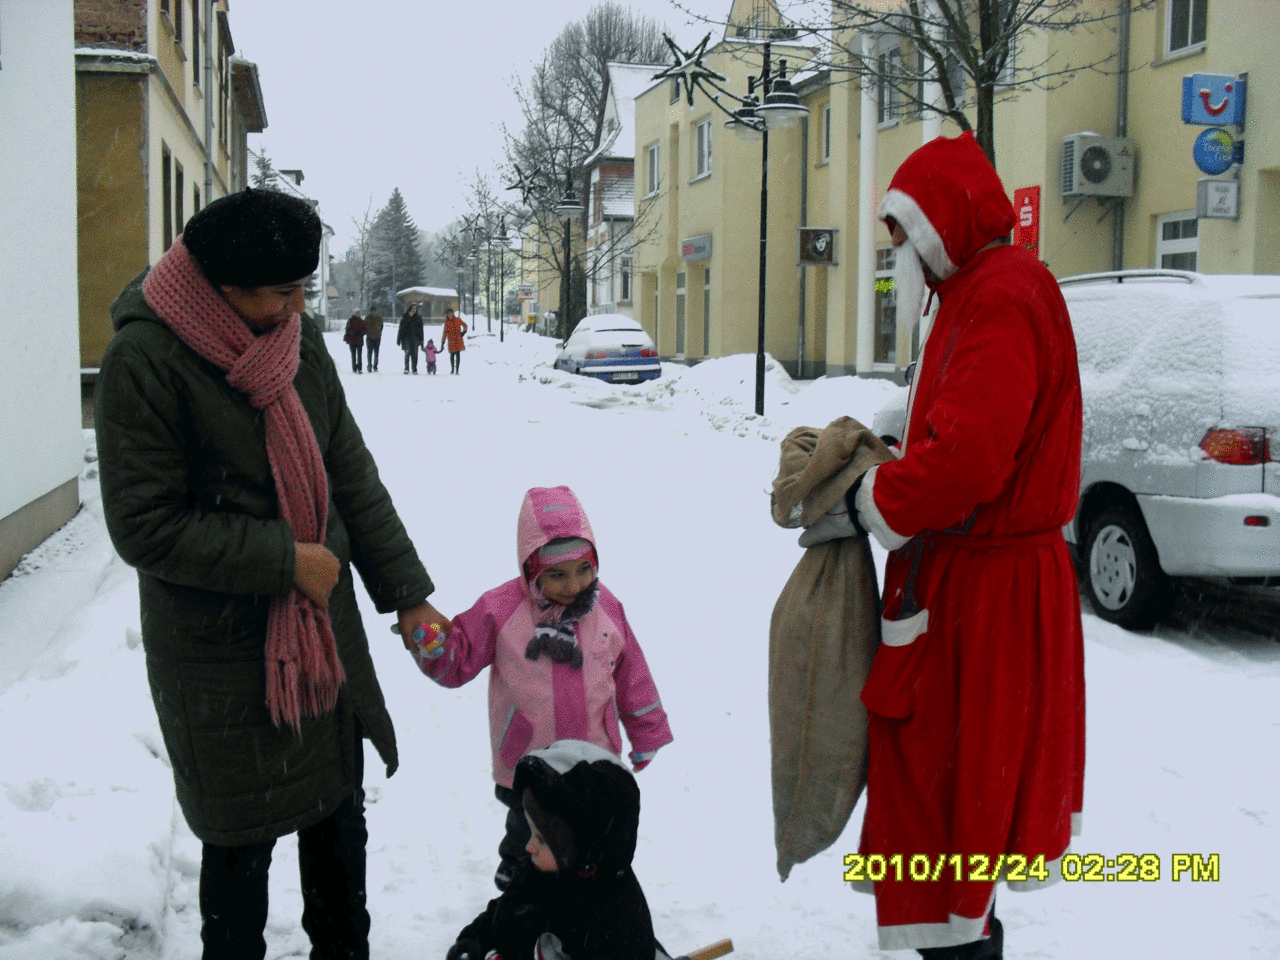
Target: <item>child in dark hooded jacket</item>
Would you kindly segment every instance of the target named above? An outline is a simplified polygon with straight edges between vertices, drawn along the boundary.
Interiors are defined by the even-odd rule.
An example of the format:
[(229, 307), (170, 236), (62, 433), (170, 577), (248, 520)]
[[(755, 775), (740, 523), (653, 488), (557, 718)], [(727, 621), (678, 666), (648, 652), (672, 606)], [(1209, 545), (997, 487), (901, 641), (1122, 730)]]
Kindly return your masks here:
[(527, 848), (532, 858), (518, 868), (508, 888), (460, 932), (446, 960), (484, 960), (491, 950), (506, 960), (654, 960), (656, 945), (647, 901), (631, 867), (637, 839), (640, 799), (635, 778), (613, 753), (581, 740), (562, 740), (520, 759), (513, 782), (532, 832)]
[(489, 712), (495, 794), (509, 809), (495, 882), (503, 890), (518, 862), (524, 860), (528, 831), (513, 781), (516, 763), (523, 755), (562, 739), (585, 740), (618, 756), (622, 754), (621, 722), (631, 743), (630, 758), (637, 772), (649, 763), (658, 749), (673, 739), (654, 681), (619, 600), (597, 577), (599, 562), (594, 535), (579, 500), (567, 486), (531, 489), (525, 494), (518, 520), (518, 577), (486, 592), (471, 609), (455, 618), (439, 644), (418, 642), (415, 653), (422, 671), (445, 687), (462, 686), (489, 666)]

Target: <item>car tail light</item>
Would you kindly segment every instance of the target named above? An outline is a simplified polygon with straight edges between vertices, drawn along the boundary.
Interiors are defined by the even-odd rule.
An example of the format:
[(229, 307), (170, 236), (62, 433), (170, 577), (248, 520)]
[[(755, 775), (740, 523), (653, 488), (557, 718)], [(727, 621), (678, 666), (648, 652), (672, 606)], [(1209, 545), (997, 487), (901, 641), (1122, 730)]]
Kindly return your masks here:
[(606, 357), (606, 352), (602, 350), (589, 350), (586, 354), (586, 359), (602, 359)]
[(1268, 527), (1270, 524), (1270, 518), (1264, 515), (1250, 515), (1245, 517), (1243, 522), (1246, 527)]
[(656, 349), (648, 348), (642, 348), (640, 352), (640, 357), (656, 357), (657, 353)]
[(1232, 429), (1214, 429), (1207, 432), (1199, 446), (1211, 460), (1226, 464), (1250, 465), (1264, 463), (1270, 459), (1269, 439), (1265, 430), (1260, 428), (1236, 428)]

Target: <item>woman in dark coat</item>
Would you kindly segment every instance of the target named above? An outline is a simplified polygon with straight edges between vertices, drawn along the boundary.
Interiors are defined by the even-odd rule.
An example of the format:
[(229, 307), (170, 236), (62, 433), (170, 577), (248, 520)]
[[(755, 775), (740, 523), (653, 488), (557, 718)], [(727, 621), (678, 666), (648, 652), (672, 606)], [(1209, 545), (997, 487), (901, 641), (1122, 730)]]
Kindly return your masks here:
[(446, 622), (426, 600), (433, 588), (363, 442), (320, 332), (299, 320), (303, 286), (318, 262), (321, 224), (309, 204), (282, 194), (249, 189), (205, 206), (151, 271), (133, 279), (113, 305), (114, 338), (101, 365), (95, 400), (105, 520), (120, 557), (137, 568), (148, 677), (184, 817), (203, 845), (200, 888), (204, 958), (263, 958), (268, 866), (275, 839), (298, 832), (304, 906), (302, 922), (319, 957), (368, 957), (361, 739), (371, 739), (391, 774), (398, 765), (394, 731), (375, 672), (357, 604), (351, 568), (354, 564), (378, 612), (396, 613), (406, 636), (418, 622)]
[(422, 348), (424, 340), (423, 318), (418, 313), (418, 303), (412, 303), (406, 312), (400, 319), (397, 343), (405, 352), (405, 366), (404, 373), (409, 374), (411, 366), (413, 374), (417, 373), (418, 361), (417, 354)]
[[(365, 321), (357, 309), (349, 319), (345, 328), (344, 339), (349, 346), (351, 354), (352, 372), (361, 374), (362, 368), (362, 350), (367, 327)], [(373, 370), (371, 357), (370, 370)]]

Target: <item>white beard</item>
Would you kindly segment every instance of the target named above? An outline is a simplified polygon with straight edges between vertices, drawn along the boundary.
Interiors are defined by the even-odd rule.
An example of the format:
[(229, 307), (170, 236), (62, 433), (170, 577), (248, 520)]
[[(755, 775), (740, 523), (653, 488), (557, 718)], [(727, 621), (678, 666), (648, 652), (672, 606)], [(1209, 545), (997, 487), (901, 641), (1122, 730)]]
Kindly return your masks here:
[(905, 241), (896, 248), (893, 275), (897, 321), (909, 330), (913, 330), (920, 320), (924, 310), (927, 288), (922, 262), (909, 236)]

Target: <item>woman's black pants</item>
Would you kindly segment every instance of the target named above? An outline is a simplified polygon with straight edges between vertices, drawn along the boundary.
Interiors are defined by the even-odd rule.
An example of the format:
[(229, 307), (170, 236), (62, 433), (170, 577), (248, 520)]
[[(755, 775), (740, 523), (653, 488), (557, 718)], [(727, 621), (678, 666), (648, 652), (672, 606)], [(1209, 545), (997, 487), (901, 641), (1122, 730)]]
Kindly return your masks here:
[[(311, 960), (368, 960), (370, 920), (366, 905), (365, 879), (367, 835), (361, 786), (327, 818), (297, 832), (303, 904), (302, 925), (312, 943)], [(203, 846), (199, 898), (202, 920), (203, 960), (262, 960), (266, 951), (264, 933), (268, 911), (268, 872), (275, 840), (243, 847)], [(357, 740), (357, 783), (362, 783), (363, 741)]]

